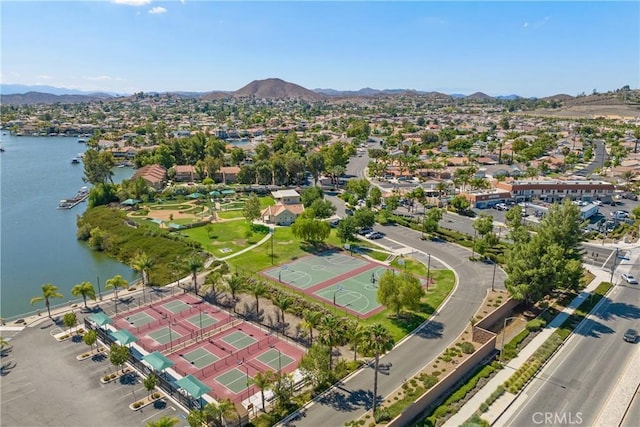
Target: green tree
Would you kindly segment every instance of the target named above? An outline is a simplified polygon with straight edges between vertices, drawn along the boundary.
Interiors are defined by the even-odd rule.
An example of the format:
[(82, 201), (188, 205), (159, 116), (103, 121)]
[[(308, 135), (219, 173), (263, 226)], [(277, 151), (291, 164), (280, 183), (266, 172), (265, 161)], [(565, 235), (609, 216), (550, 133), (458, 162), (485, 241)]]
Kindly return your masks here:
[(112, 153), (109, 151), (100, 151), (96, 149), (87, 149), (83, 158), (84, 170), (84, 175), (83, 180), (92, 184), (97, 185), (95, 184), (113, 183), (112, 178), (113, 174), (112, 170), (115, 166), (115, 160)]
[(443, 216), (443, 210), (438, 208), (432, 208), (427, 211), (424, 218), (423, 227), (423, 233), (427, 233), (434, 234), (438, 229), (439, 223)]
[(141, 274), (142, 284), (143, 288), (149, 284), (149, 269), (153, 266), (154, 262), (146, 253), (142, 251), (138, 251), (134, 257), (131, 262), (131, 266), (133, 269)]
[(370, 207), (379, 205), (382, 197), (382, 194), (380, 188), (376, 186), (373, 186), (369, 192), (368, 199), (368, 206)]
[(235, 308), (238, 300), (237, 293), (241, 291), (244, 285), (244, 280), (242, 276), (234, 272), (227, 280), (226, 286), (227, 290), (231, 293), (233, 305), (233, 311), (235, 312), (236, 308)]
[(191, 274), (193, 287), (194, 287), (194, 293), (199, 296), (198, 291), (197, 275), (199, 270), (203, 268), (204, 264), (201, 257), (195, 254), (187, 258), (187, 267)]
[(323, 316), (322, 312), (306, 309), (303, 313), (303, 325), (309, 330), (310, 345), (313, 345), (313, 329), (318, 327)]
[(379, 280), (377, 295), (377, 301), (396, 313), (397, 317), (402, 307), (400, 296), (400, 291), (401, 283), (399, 279), (392, 270), (388, 270), (383, 273)]
[(330, 358), (329, 349), (324, 345), (317, 343), (311, 346), (307, 352), (302, 358), (299, 367), (306, 378), (309, 379), (315, 390), (317, 390), (329, 384), (332, 379), (332, 372), (330, 368)]
[(469, 208), (470, 207), (470, 203), (465, 197), (461, 195), (457, 195), (449, 203), (452, 208), (458, 213), (466, 212)]
[(279, 322), (281, 321), (284, 326), (285, 322), (285, 313), (292, 305), (294, 301), (292, 297), (283, 293), (281, 293), (274, 298), (273, 303), (280, 311), (279, 317), (278, 315), (277, 320)]
[(371, 183), (366, 179), (362, 178), (360, 179), (351, 179), (347, 181), (346, 188), (347, 191), (353, 194), (359, 199), (366, 199)]
[(318, 181), (320, 175), (325, 169), (325, 162), (323, 154), (319, 153), (311, 153), (307, 158), (306, 166), (309, 172), (313, 177), (314, 181), (314, 185), (316, 185)]
[(155, 374), (151, 373), (145, 378), (144, 382), (144, 386), (148, 392), (148, 396), (149, 396), (157, 384), (157, 378)]
[(372, 409), (375, 416), (377, 405), (377, 397), (379, 364), (380, 356), (393, 348), (394, 344), (394, 340), (392, 336), (384, 326), (378, 322), (367, 327), (363, 340), (363, 346), (366, 353), (374, 355), (374, 381)]
[(96, 300), (96, 293), (94, 287), (92, 283), (87, 281), (84, 281), (74, 286), (71, 290), (71, 294), (75, 297), (82, 296), (85, 308), (87, 308), (87, 298), (94, 300)]
[(322, 188), (315, 186), (304, 189), (301, 193), (301, 201), (303, 205), (307, 208), (311, 206), (316, 200), (322, 200), (324, 196)]
[(91, 329), (85, 333), (83, 337), (83, 342), (87, 345), (92, 349), (93, 345), (97, 343), (97, 333), (95, 330)]
[(277, 403), (277, 407), (280, 409), (284, 409), (289, 402), (291, 402), (294, 395), (294, 385), (295, 385), (292, 374), (285, 373), (280, 371), (276, 376), (272, 390)]
[(129, 355), (129, 348), (116, 344), (112, 344), (110, 348), (110, 362), (117, 368), (121, 366), (124, 373), (124, 365), (128, 359)]
[(256, 318), (257, 320), (260, 316), (259, 299), (267, 294), (268, 289), (266, 283), (258, 280), (253, 282), (250, 286), (250, 291), (255, 298), (256, 306)]
[(212, 296), (215, 302), (217, 295), (217, 288), (222, 282), (222, 274), (218, 271), (214, 271), (206, 277), (205, 281), (202, 288), (206, 288), (210, 287)]
[(63, 323), (68, 330), (69, 330), (76, 326), (78, 322), (76, 314), (73, 312), (69, 312), (71, 313), (65, 313), (63, 317)]
[(343, 323), (335, 316), (330, 314), (323, 317), (318, 326), (319, 332), (319, 336), (318, 340), (320, 344), (325, 345), (329, 350), (329, 370), (332, 371), (333, 349), (344, 342), (345, 338), (345, 332)]
[(243, 215), (248, 222), (251, 222), (256, 219), (260, 218), (261, 214), (260, 202), (257, 196), (252, 193), (246, 201), (243, 210)]
[(330, 227), (327, 222), (319, 220), (306, 218), (303, 216), (299, 216), (291, 227), (292, 234), (299, 239), (309, 242), (315, 245), (327, 239), (330, 234)]
[(372, 227), (375, 223), (375, 213), (371, 209), (367, 208), (363, 208), (355, 211), (353, 217), (356, 227), (364, 228), (365, 227)]
[(328, 218), (335, 214), (336, 208), (330, 200), (325, 200), (317, 199), (312, 203), (310, 207), (315, 213), (315, 218), (323, 219)]
[(265, 397), (265, 393), (264, 395), (265, 390), (269, 389), (273, 384), (275, 379), (275, 375), (273, 371), (268, 370), (263, 373), (258, 371), (253, 378), (253, 382), (260, 391), (261, 392), (262, 410), (264, 412), (266, 412)]
[(58, 290), (57, 286), (50, 283), (42, 285), (41, 290), (42, 288), (42, 296), (33, 297), (30, 301), (31, 306), (32, 305), (40, 301), (44, 301), (48, 312), (48, 317), (51, 318), (50, 307), (50, 298), (63, 298), (63, 296)]
[(126, 280), (120, 275), (115, 275), (114, 277), (107, 280), (106, 282), (105, 289), (109, 290), (110, 289), (114, 289), (115, 293), (115, 298), (118, 299), (118, 289), (122, 288), (123, 289), (127, 289), (129, 284), (127, 280)]

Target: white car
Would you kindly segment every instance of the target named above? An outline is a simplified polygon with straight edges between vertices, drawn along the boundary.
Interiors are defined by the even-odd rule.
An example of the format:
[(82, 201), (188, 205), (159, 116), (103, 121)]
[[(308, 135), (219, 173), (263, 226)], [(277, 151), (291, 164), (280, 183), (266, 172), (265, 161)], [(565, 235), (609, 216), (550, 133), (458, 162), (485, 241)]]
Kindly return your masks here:
[(632, 275), (631, 274), (623, 273), (621, 276), (627, 283), (632, 284), (638, 284), (638, 280)]

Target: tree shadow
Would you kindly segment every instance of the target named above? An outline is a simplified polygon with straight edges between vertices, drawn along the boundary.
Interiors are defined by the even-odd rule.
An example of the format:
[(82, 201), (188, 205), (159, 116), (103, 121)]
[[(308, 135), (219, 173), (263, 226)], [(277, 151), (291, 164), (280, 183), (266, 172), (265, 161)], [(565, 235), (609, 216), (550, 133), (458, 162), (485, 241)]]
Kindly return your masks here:
[(98, 363), (102, 362), (107, 359), (107, 355), (103, 352), (93, 355), (91, 358), (92, 361)]
[(17, 365), (15, 361), (8, 361), (8, 362), (1, 365), (0, 368), (0, 376), (5, 376), (9, 374)]
[(320, 403), (331, 407), (336, 410), (342, 412), (350, 412), (360, 408), (370, 408), (372, 404), (372, 392), (368, 390), (363, 390), (361, 389), (353, 391), (344, 388), (338, 385), (318, 399)]
[(430, 321), (415, 333), (416, 336), (426, 339), (438, 339), (442, 337), (444, 329), (444, 324), (440, 322), (436, 321)]
[(579, 328), (574, 329), (574, 334), (583, 336), (587, 337), (598, 338), (605, 334), (610, 334), (615, 332), (614, 330), (604, 324), (588, 318), (586, 318), (580, 326)]
[(0, 348), (0, 358), (2, 358), (6, 357), (12, 352), (13, 348), (13, 346), (12, 345), (8, 345), (6, 346), (2, 346), (4, 347)]
[[(597, 314), (597, 317), (604, 320), (609, 320), (615, 317), (626, 319), (631, 319), (635, 320), (640, 318), (640, 307), (635, 305), (624, 302), (613, 302), (610, 303), (606, 312), (600, 313)], [(638, 291), (640, 294), (640, 289)]]
[(134, 372), (130, 372), (123, 375), (119, 377), (119, 383), (123, 385), (134, 385), (138, 383), (138, 374)]

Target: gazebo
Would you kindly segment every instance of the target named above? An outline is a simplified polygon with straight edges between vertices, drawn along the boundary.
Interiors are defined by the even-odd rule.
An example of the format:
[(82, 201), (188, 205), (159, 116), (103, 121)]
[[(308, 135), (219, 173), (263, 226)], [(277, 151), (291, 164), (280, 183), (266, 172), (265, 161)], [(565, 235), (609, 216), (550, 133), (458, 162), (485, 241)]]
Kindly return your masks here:
[(208, 386), (200, 381), (192, 375), (188, 375), (176, 381), (176, 384), (192, 397), (198, 399), (205, 394), (213, 390)]
[(158, 372), (162, 372), (169, 368), (169, 367), (174, 366), (174, 362), (169, 359), (158, 351), (155, 351), (142, 357), (143, 360), (153, 367), (154, 370)]
[(126, 346), (130, 345), (132, 343), (137, 341), (137, 337), (127, 330), (126, 329), (122, 329), (111, 333), (110, 335), (121, 345)]
[(99, 312), (100, 313), (96, 313), (89, 316), (88, 317), (89, 320), (95, 323), (100, 327), (102, 327), (108, 324), (112, 324), (112, 319), (110, 317), (103, 313)]
[(198, 192), (194, 192), (186, 196), (187, 198), (194, 199), (198, 199), (203, 197), (204, 195)]

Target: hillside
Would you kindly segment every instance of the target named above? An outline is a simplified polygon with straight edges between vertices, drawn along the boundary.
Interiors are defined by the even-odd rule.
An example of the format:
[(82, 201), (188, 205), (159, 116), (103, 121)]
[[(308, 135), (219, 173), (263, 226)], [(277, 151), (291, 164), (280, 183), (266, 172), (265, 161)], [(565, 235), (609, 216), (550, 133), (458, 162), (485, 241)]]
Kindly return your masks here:
[(88, 102), (112, 99), (112, 95), (104, 94), (80, 95), (56, 95), (48, 93), (36, 92), (28, 92), (24, 94), (20, 94), (0, 95), (0, 103), (4, 105), (24, 105), (64, 103), (67, 104)]
[(233, 96), (240, 97), (251, 97), (269, 99), (300, 99), (308, 101), (318, 101), (326, 98), (321, 94), (317, 93), (295, 84), (287, 82), (277, 78), (270, 78), (263, 80), (255, 80), (238, 90), (233, 92)]

